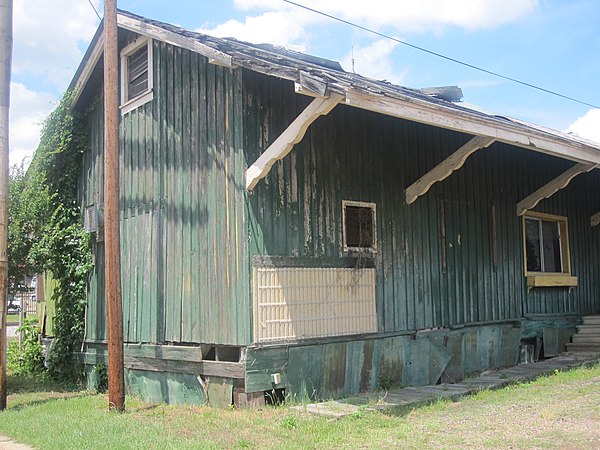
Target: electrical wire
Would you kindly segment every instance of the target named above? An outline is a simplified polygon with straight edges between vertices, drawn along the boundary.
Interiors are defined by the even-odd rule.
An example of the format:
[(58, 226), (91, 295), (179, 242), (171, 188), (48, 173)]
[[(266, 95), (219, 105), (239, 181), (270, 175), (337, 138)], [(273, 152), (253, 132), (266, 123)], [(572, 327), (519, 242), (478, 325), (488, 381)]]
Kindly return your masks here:
[(91, 0), (88, 0), (88, 2), (94, 11), (99, 20), (102, 21), (102, 19), (98, 11), (94, 5)]
[(503, 79), (552, 95), (590, 107), (600, 109), (599, 106), (541, 87), (536, 85), (483, 68), (442, 54), (404, 41), (347, 20), (341, 18), (289, 0), (281, 0), (284, 2), (311, 12), (354, 27), (383, 38), (391, 40), (398, 43), (420, 51), (446, 60), (496, 77)]

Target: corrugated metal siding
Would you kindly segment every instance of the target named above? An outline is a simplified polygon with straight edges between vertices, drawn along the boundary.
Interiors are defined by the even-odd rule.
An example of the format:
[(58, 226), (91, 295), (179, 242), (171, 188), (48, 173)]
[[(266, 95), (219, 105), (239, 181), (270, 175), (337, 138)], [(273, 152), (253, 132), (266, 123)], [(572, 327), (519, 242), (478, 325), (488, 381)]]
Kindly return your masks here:
[[(154, 100), (123, 116), (121, 122), (121, 218), (122, 278), (125, 340), (129, 342), (191, 342), (242, 345), (250, 342), (251, 312), (248, 289), (249, 279), (243, 210), (246, 194), (243, 183), (245, 164), (242, 152), (241, 91), (241, 72), (208, 64), (206, 58), (163, 43), (154, 43)], [(91, 115), (91, 153), (85, 156), (82, 196), (88, 203), (96, 190), (101, 192), (102, 174), (102, 114), (99, 106)], [(97, 267), (90, 283), (90, 303), (88, 317), (88, 338), (105, 339), (102, 267), (102, 245), (98, 244), (95, 251)]]
[(261, 268), (255, 267), (253, 271), (254, 313), (254, 342), (261, 342), (377, 332), (375, 304), (375, 269), (313, 268)]
[[(268, 176), (258, 184), (251, 196), (248, 211), (252, 255), (288, 255), (296, 258), (295, 267), (314, 257), (342, 258), (341, 204), (344, 199), (377, 203), (378, 252), (374, 256), (377, 273), (377, 306), (379, 330), (387, 332), (519, 318), (529, 314), (564, 313), (589, 313), (599, 310), (600, 233), (589, 226), (589, 216), (600, 208), (600, 181), (597, 173), (581, 175), (569, 187), (539, 204), (537, 210), (568, 216), (573, 270), (581, 285), (575, 289), (536, 289), (528, 293), (525, 285), (521, 221), (515, 214), (515, 204), (568, 168), (571, 163), (498, 143), (473, 155), (461, 169), (411, 205), (405, 203), (404, 189), (471, 138), (467, 135), (339, 106), (328, 115), (317, 120), (303, 139), (284, 160), (276, 163)], [(244, 71), (245, 145), (249, 161), (254, 161), (311, 100), (293, 93), (293, 84)]]

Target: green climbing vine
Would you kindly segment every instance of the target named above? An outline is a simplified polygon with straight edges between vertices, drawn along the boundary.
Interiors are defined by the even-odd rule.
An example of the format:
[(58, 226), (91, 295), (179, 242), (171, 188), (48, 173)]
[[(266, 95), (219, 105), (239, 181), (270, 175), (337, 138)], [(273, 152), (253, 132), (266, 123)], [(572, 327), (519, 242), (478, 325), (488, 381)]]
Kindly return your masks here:
[(72, 356), (79, 350), (84, 334), (84, 318), (87, 276), (92, 267), (92, 258), (89, 239), (81, 224), (81, 213), (77, 200), (77, 185), (82, 155), (88, 144), (83, 118), (75, 115), (70, 109), (71, 95), (67, 93), (44, 123), (39, 146), (27, 171), (20, 167), (14, 167), (11, 172), (11, 191), (10, 232), (9, 256), (14, 263), (9, 269), (11, 279), (17, 280), (24, 275), (42, 271), (50, 271), (57, 285), (52, 296), (55, 302), (54, 337), (47, 361), (49, 370), (53, 376), (71, 380), (79, 376), (80, 371)]

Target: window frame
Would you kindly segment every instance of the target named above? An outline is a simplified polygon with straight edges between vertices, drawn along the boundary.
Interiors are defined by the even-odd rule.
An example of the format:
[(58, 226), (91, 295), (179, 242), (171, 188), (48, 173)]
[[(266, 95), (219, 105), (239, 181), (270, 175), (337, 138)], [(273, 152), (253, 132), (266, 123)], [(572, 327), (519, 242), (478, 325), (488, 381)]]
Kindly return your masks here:
[[(121, 114), (123, 115), (139, 107), (153, 99), (153, 39), (146, 37), (140, 37), (122, 49), (120, 53), (121, 77), (121, 106), (120, 104)], [(128, 100), (128, 87), (129, 83), (128, 76), (128, 69), (129, 57), (145, 45), (147, 48), (147, 62), (148, 84), (147, 89), (133, 98)]]
[[(344, 252), (364, 252), (377, 253), (377, 225), (376, 204), (373, 202), (342, 200), (342, 244)], [(346, 215), (346, 206), (366, 208), (370, 209), (372, 214), (372, 227), (373, 231), (372, 244), (370, 247), (355, 247), (347, 245)]]
[[(571, 264), (569, 240), (568, 217), (551, 214), (531, 211), (527, 211), (522, 217), (523, 248), (524, 262), (524, 273), (529, 287), (569, 286), (577, 286), (577, 278), (571, 275)], [(527, 245), (526, 224), (527, 219), (542, 221), (554, 222), (558, 224), (559, 234), (560, 255), (562, 272), (538, 271), (532, 271), (528, 270), (527, 259)], [(543, 260), (543, 252), (539, 257)], [(543, 249), (541, 243), (539, 248)]]

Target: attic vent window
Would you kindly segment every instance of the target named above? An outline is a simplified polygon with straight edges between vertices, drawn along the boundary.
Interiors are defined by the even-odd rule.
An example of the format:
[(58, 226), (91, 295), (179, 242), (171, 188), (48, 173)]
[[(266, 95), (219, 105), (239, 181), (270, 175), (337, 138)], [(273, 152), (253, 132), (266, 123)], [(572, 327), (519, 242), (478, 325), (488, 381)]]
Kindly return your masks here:
[(359, 251), (363, 250), (376, 251), (376, 209), (374, 203), (347, 201), (342, 201), (343, 217), (343, 239), (344, 251)]
[(123, 49), (121, 53), (121, 111), (124, 114), (144, 104), (153, 99), (152, 55), (152, 40), (143, 38), (137, 40)]

